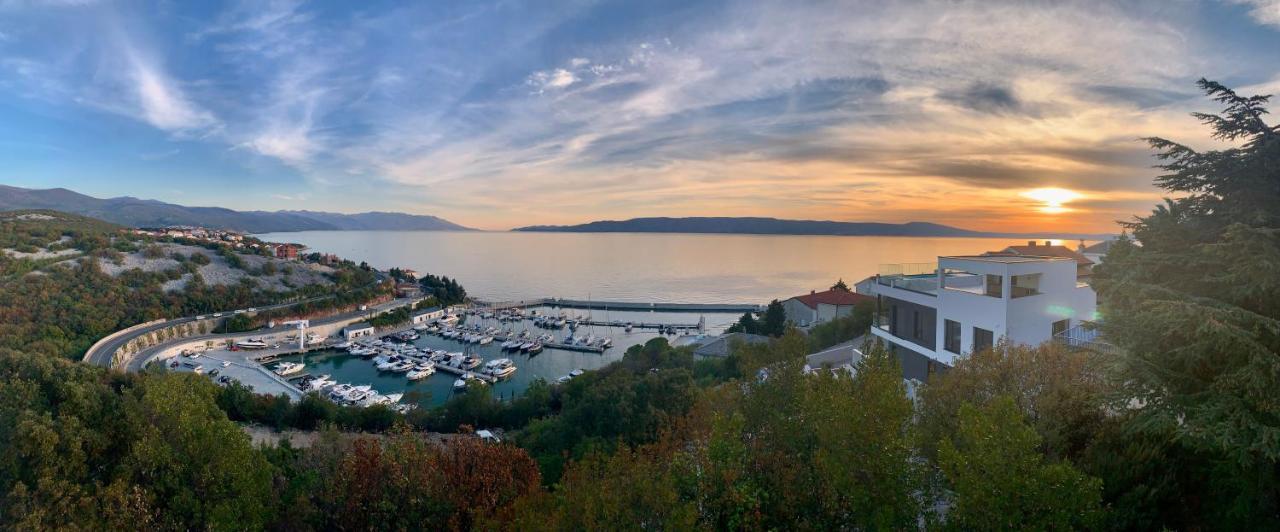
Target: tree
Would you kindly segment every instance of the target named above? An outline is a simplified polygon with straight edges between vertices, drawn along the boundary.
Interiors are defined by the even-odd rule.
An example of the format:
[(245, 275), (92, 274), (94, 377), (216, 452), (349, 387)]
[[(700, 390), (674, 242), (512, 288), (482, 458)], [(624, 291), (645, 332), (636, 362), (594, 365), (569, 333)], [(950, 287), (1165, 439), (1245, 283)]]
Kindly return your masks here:
[(727, 333), (737, 333), (735, 332), (754, 334), (758, 333), (759, 325), (752, 312), (748, 311), (741, 316), (738, 321), (731, 325), (726, 330)]
[(777, 337), (782, 335), (786, 329), (786, 314), (782, 303), (776, 299), (769, 303), (766, 309), (757, 333)]
[(946, 516), (947, 527), (959, 530), (1007, 530), (1088, 529), (1094, 527), (1101, 516), (1101, 481), (1084, 475), (1067, 463), (1046, 463), (1037, 449), (1040, 442), (1034, 430), (1023, 422), (1021, 414), (1012, 399), (1006, 397), (992, 401), (985, 408), (963, 403), (959, 411), (959, 426), (955, 438), (944, 441), (939, 451), (939, 463), (954, 497)]
[(831, 290), (841, 290), (846, 292), (851, 291), (848, 285), (844, 282), (841, 277), (836, 283), (831, 286)]
[(130, 480), (144, 489), (169, 528), (260, 529), (266, 521), (271, 487), (271, 469), (262, 455), (256, 452), (245, 433), (219, 410), (215, 401), (216, 387), (207, 378), (192, 374), (151, 376), (136, 390), (126, 408), (131, 432), (136, 435), (125, 462)]
[(1253, 516), (1276, 515), (1280, 508), (1280, 483), (1274, 473), (1280, 469), (1280, 402), (1275, 401), (1275, 390), (1280, 389), (1280, 371), (1275, 370), (1280, 354), (1280, 190), (1280, 131), (1263, 121), (1268, 96), (1242, 96), (1218, 83), (1201, 79), (1198, 86), (1225, 109), (1222, 114), (1195, 114), (1220, 140), (1236, 143), (1236, 147), (1202, 152), (1163, 138), (1147, 139), (1162, 162), (1156, 185), (1178, 196), (1126, 226), (1141, 245), (1121, 240), (1096, 270), (1095, 282), (1104, 316), (1103, 332), (1125, 352), (1117, 360), (1117, 377), (1126, 384), (1121, 400), (1137, 409), (1137, 422), (1147, 429), (1172, 434), (1191, 448), (1220, 455), (1225, 464), (1239, 464), (1236, 474), (1257, 479), (1251, 489), (1241, 490), (1239, 508)]

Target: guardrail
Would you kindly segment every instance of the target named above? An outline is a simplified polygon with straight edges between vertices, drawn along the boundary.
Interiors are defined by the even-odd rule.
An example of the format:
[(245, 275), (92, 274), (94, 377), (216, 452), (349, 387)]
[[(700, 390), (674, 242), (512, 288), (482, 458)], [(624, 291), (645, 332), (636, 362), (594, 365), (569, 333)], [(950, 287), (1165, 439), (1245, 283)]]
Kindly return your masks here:
[(166, 319), (159, 319), (148, 322), (138, 324), (112, 333), (94, 343), (86, 352), (82, 359), (83, 362), (89, 362), (96, 350), (100, 349), (102, 345), (120, 336), (125, 335), (140, 329), (169, 321)]

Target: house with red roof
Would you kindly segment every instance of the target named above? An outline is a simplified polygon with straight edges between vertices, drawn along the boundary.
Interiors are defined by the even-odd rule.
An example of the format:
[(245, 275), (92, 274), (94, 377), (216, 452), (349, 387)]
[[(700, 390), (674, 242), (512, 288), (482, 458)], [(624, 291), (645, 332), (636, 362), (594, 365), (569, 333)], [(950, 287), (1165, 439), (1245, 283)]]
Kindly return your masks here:
[(854, 306), (860, 302), (867, 302), (874, 305), (875, 298), (870, 296), (843, 289), (830, 289), (822, 292), (812, 291), (808, 294), (792, 297), (782, 302), (788, 321), (800, 327), (808, 327), (834, 319), (852, 314)]

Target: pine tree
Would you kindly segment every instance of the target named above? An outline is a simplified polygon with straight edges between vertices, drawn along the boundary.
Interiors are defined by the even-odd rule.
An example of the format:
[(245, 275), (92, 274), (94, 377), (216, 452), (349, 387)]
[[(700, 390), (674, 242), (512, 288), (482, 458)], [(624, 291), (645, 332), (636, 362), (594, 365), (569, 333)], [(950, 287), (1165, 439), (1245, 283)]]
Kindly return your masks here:
[[(1222, 114), (1194, 114), (1213, 130), (1214, 137), (1237, 145), (1230, 149), (1202, 151), (1162, 138), (1149, 138), (1164, 171), (1155, 184), (1175, 195), (1150, 214), (1126, 225), (1137, 242), (1119, 241), (1096, 271), (1095, 282), (1105, 319), (1104, 332), (1126, 352), (1116, 361), (1127, 404), (1137, 409), (1146, 427), (1167, 431), (1195, 449), (1220, 455), (1247, 471), (1277, 471), (1280, 456), (1280, 334), (1280, 130), (1263, 121), (1267, 96), (1244, 97), (1217, 83), (1201, 79), (1198, 86), (1209, 96), (1226, 107)], [(1275, 480), (1264, 481), (1254, 496), (1263, 501), (1276, 493)]]

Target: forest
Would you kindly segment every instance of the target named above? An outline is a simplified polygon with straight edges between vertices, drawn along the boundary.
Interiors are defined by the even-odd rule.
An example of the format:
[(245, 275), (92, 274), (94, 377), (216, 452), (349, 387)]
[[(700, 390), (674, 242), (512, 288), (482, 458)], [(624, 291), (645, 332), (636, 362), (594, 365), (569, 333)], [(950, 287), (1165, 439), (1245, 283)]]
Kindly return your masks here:
[[(321, 310), (358, 304), (388, 292), (387, 288), (376, 285), (376, 274), (349, 262), (337, 264), (328, 284), (306, 284), (278, 292), (259, 287), (251, 275), (234, 284), (206, 284), (197, 269), (211, 259), (201, 252), (174, 258), (178, 265), (163, 271), (127, 270), (113, 276), (103, 271), (102, 264), (119, 260), (121, 253), (139, 252), (146, 258), (163, 258), (165, 254), (154, 238), (129, 234), (121, 228), (89, 218), (50, 211), (20, 211), (0, 217), (0, 247), (15, 250), (56, 252), (68, 250), (69, 255), (35, 259), (0, 253), (0, 346), (37, 354), (78, 359), (97, 339), (130, 325), (160, 319), (316, 298), (286, 312), (304, 314)], [(211, 252), (236, 259), (228, 264), (243, 264), (241, 253), (224, 246), (202, 243)], [(166, 291), (164, 285), (187, 274), (190, 278), (181, 289)], [(262, 322), (286, 311), (258, 316)], [(244, 323), (239, 328), (255, 327), (262, 323)]]
[[(1198, 115), (1218, 138), (1236, 141), (1237, 148), (1200, 152), (1168, 139), (1147, 139), (1162, 164), (1156, 184), (1175, 198), (1127, 224), (1124, 236), (1093, 273), (1105, 322), (1101, 326), (1119, 354), (1102, 354), (1056, 344), (1002, 345), (964, 357), (912, 390), (903, 379), (895, 357), (880, 344), (865, 344), (854, 371), (803, 371), (805, 353), (846, 335), (841, 324), (819, 337), (789, 328), (765, 344), (738, 345), (727, 359), (698, 360), (661, 339), (630, 348), (621, 361), (564, 384), (537, 384), (508, 401), (478, 393), (402, 417), (380, 408), (340, 409), (313, 396), (295, 405), (188, 374), (122, 374), (66, 360), (81, 332), (68, 336), (64, 313), (19, 321), (29, 342), (0, 346), (0, 518), (9, 528), (317, 530), (317, 529), (891, 529), (1273, 530), (1280, 528), (1280, 130), (1264, 122), (1266, 97), (1246, 97), (1204, 79), (1199, 86), (1225, 110), (1215, 115)], [(91, 269), (70, 269), (61, 289), (75, 291), (48, 310), (85, 298), (128, 312), (132, 298)], [(238, 423), (257, 421), (318, 431), (305, 449), (285, 444), (255, 447)], [(5, 295), (4, 308), (47, 305), (32, 298), (64, 297), (51, 291)], [(486, 444), (469, 433), (480, 426), (506, 429), (506, 442)]]

